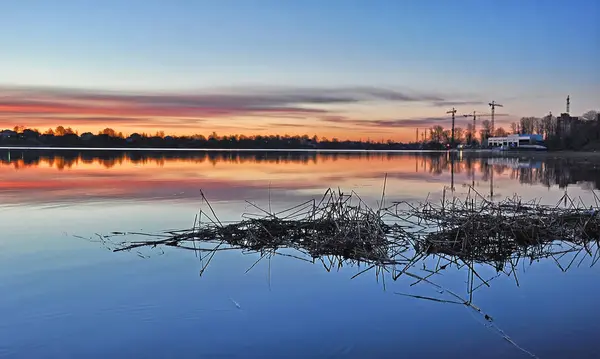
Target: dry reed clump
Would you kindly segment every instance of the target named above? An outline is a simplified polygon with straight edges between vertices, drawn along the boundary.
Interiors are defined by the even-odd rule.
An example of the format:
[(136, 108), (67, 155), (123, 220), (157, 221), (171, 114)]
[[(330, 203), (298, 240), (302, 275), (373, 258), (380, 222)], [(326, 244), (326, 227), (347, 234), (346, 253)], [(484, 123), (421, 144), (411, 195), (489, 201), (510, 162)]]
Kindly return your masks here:
[(402, 210), (396, 209), (394, 213), (396, 217), (412, 224), (412, 233), (420, 251), (433, 254), (445, 254), (457, 257), (464, 261), (472, 261), (480, 263), (500, 263), (515, 257), (528, 257), (534, 259), (548, 256), (550, 248), (558, 242), (571, 245), (584, 247), (591, 242), (598, 242), (600, 238), (600, 213), (598, 197), (594, 194), (596, 206), (587, 207), (580, 198), (577, 202), (565, 194), (556, 206), (543, 205), (535, 201), (524, 202), (521, 198), (516, 196), (497, 202), (489, 201), (471, 188), (465, 199), (454, 198), (448, 199), (444, 197), (440, 203), (425, 202), (417, 204), (397, 203)]
[[(124, 242), (114, 251), (121, 251), (146, 246), (167, 245), (202, 251), (216, 251), (228, 249), (239, 249), (254, 252), (280, 254), (276, 251), (283, 249), (294, 249), (314, 259), (327, 256), (335, 257), (340, 260), (352, 260), (382, 265), (393, 264), (398, 253), (406, 249), (402, 245), (399, 251), (398, 241), (399, 227), (385, 223), (382, 208), (376, 210), (370, 207), (354, 192), (347, 194), (329, 189), (325, 193), (320, 201), (310, 200), (282, 211), (273, 213), (247, 202), (260, 212), (256, 214), (243, 213), (240, 222), (224, 223), (219, 220), (209, 202), (205, 201), (209, 211), (201, 211), (193, 227), (188, 230), (166, 232), (156, 236), (155, 240), (134, 242)], [(214, 243), (212, 249), (197, 247), (196, 243)]]
[[(444, 198), (438, 203), (427, 201), (420, 203), (396, 202), (387, 207), (371, 208), (355, 193), (346, 194), (328, 189), (319, 201), (310, 200), (279, 212), (268, 211), (248, 202), (258, 213), (244, 213), (238, 222), (224, 223), (219, 220), (210, 203), (206, 201), (208, 210), (200, 213), (191, 229), (165, 232), (154, 236), (152, 240), (121, 242), (114, 251), (122, 251), (140, 247), (164, 245), (212, 253), (222, 250), (238, 249), (254, 252), (277, 254), (284, 249), (292, 249), (312, 258), (333, 257), (339, 261), (356, 261), (381, 266), (407, 265), (413, 263), (414, 256), (445, 255), (464, 262), (492, 264), (500, 270), (506, 262), (516, 258), (538, 259), (552, 256), (558, 242), (573, 249), (584, 249), (592, 256), (589, 244), (600, 242), (600, 200), (595, 196), (596, 206), (586, 207), (581, 200), (576, 202), (566, 195), (554, 206), (543, 205), (535, 201), (525, 202), (517, 196), (497, 202), (490, 201), (471, 188), (465, 198)], [(597, 251), (593, 256), (595, 264), (598, 256)], [(208, 247), (201, 244), (214, 244)]]

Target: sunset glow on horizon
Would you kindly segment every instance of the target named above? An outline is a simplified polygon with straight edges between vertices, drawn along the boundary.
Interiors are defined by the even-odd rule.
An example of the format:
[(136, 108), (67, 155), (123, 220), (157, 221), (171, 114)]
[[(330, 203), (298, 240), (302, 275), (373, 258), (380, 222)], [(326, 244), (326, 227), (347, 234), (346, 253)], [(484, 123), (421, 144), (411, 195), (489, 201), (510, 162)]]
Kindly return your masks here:
[(427, 128), (438, 124), (446, 125), (446, 117), (419, 117), (389, 120), (352, 117), (354, 109), (359, 113), (365, 108), (374, 114), (381, 113), (381, 119), (387, 108), (395, 103), (405, 104), (404, 113), (434, 113), (450, 103), (476, 104), (465, 100), (450, 101), (438, 95), (414, 93), (367, 87), (343, 88), (255, 88), (222, 93), (209, 92), (181, 93), (139, 93), (91, 91), (87, 90), (4, 87), (0, 92), (3, 96), (0, 102), (0, 119), (6, 128), (22, 126), (43, 131), (57, 126), (70, 127), (80, 133), (88, 132), (96, 133), (107, 127), (129, 134), (135, 132), (153, 134), (159, 130), (172, 135), (187, 135), (202, 134), (207, 136), (214, 131), (221, 135), (262, 135), (277, 134), (302, 135), (357, 140), (406, 140), (411, 139), (415, 127)]

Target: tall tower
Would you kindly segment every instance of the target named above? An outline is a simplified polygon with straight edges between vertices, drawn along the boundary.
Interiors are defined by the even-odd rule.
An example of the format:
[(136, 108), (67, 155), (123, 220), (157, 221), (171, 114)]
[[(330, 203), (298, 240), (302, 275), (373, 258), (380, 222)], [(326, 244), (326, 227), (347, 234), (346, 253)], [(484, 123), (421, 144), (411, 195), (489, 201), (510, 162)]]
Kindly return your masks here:
[(567, 96), (566, 101), (566, 113), (569, 114), (570, 114), (570, 96)]

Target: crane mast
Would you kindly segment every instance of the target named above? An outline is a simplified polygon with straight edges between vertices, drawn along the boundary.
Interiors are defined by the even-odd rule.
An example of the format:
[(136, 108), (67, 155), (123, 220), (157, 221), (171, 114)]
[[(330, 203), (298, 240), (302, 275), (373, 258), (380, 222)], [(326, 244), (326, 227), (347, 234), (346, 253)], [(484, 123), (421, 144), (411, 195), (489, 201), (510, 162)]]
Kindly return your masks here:
[(494, 136), (495, 126), (495, 108), (498, 107), (503, 107), (503, 105), (499, 104), (494, 101), (492, 101), (489, 105), (491, 108), (491, 136)]
[(451, 148), (454, 148), (455, 142), (455, 115), (457, 111), (455, 108), (451, 108), (453, 109), (446, 112), (448, 114), (452, 114), (452, 119), (451, 138)]

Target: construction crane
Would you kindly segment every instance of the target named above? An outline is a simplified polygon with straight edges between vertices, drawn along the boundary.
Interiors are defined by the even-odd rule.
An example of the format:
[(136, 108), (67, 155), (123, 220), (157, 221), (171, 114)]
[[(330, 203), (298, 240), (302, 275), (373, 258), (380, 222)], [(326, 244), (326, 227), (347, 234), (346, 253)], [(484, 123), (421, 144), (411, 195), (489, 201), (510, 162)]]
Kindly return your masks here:
[[(476, 121), (478, 118), (492, 116), (509, 116), (506, 114), (479, 114), (475, 111), (474, 110), (472, 114), (464, 114), (463, 117), (472, 117), (473, 119), (473, 127), (472, 131), (473, 131), (471, 138), (471, 145), (474, 141), (474, 139), (476, 132)], [(493, 132), (491, 135), (493, 136)]]
[(499, 104), (494, 101), (492, 101), (489, 105), (491, 108), (491, 133), (493, 136), (495, 128), (494, 126), (495, 124), (494, 120), (495, 116), (494, 117), (496, 107), (503, 107), (503, 105)]
[(452, 114), (452, 119), (451, 138), (451, 148), (454, 148), (455, 140), (455, 115), (457, 111), (455, 108), (451, 108), (453, 109), (446, 112), (448, 114)]

